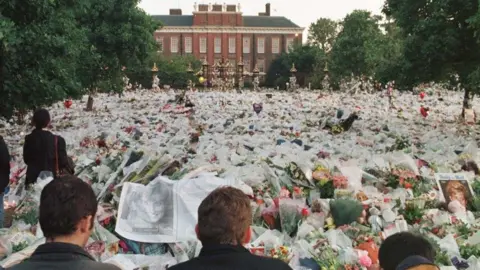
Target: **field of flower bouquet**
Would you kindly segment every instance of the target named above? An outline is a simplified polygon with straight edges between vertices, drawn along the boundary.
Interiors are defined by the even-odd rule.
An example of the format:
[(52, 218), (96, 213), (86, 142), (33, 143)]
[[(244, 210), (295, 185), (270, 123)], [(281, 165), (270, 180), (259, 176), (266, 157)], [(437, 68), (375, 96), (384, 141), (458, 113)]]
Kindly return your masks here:
[[(378, 250), (384, 238), (397, 232), (411, 231), (429, 238), (437, 249), (437, 264), (472, 270), (480, 269), (480, 176), (475, 174), (475, 164), (480, 162), (480, 154), (477, 148), (478, 128), (460, 123), (455, 119), (461, 111), (461, 94), (438, 89), (443, 98), (427, 96), (422, 100), (412, 94), (399, 94), (395, 100), (398, 111), (389, 110), (388, 100), (379, 94), (365, 94), (350, 96), (340, 93), (325, 95), (313, 92), (287, 93), (282, 92), (244, 93), (193, 92), (188, 94), (195, 106), (193, 110), (170, 104), (176, 93), (127, 92), (123, 97), (100, 95), (96, 100), (97, 111), (83, 112), (86, 100), (77, 100), (67, 109), (61, 102), (48, 109), (53, 116), (52, 131), (66, 138), (69, 153), (76, 163), (76, 174), (92, 186), (100, 201), (94, 232), (86, 249), (98, 260), (114, 263), (125, 269), (150, 267), (160, 269), (196, 256), (201, 248), (193, 232), (198, 204), (207, 193), (221, 185), (239, 186), (252, 200), (253, 230), (254, 237), (247, 247), (255, 254), (277, 258), (289, 263), (293, 269), (374, 269), (378, 264)], [(5, 196), (5, 207), (11, 214), (8, 228), (0, 229), (0, 265), (7, 267), (26, 259), (38, 245), (45, 241), (38, 223), (38, 207), (40, 191), (50, 178), (41, 179), (28, 193), (23, 190), (25, 170), (21, 155), (24, 135), (30, 133), (31, 127), (4, 122), (0, 126), (12, 154), (11, 183)], [(149, 206), (163, 213), (148, 225), (160, 229), (158, 233), (133, 233), (128, 230), (129, 220), (149, 216)], [(334, 120), (339, 109), (346, 118), (354, 112), (358, 117), (348, 131), (328, 131), (321, 124)], [(464, 186), (461, 200), (449, 193), (449, 185), (454, 182)], [(430, 115), (425, 119), (419, 114), (420, 104), (430, 107)]]

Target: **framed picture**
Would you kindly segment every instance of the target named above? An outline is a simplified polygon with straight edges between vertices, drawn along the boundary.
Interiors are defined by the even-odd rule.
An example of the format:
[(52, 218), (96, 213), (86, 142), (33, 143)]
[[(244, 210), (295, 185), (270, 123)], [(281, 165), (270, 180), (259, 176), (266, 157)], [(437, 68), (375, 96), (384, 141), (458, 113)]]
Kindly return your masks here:
[(474, 195), (473, 191), (465, 175), (463, 174), (441, 173), (435, 175), (436, 180), (441, 194), (440, 199), (448, 204), (452, 201), (456, 200), (459, 201), (462, 206), (467, 207), (468, 202), (472, 200)]

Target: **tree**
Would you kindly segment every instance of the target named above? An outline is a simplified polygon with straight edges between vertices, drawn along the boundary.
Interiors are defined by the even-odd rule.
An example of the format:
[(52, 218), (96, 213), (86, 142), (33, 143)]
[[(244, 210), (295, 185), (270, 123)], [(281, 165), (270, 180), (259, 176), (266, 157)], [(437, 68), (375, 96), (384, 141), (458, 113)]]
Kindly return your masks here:
[(309, 44), (306, 45), (296, 45), (287, 53), (285, 53), (276, 58), (271, 64), (267, 72), (266, 77), (265, 84), (272, 87), (278, 86), (283, 88), (289, 80), (290, 74), (290, 70), (294, 63), (298, 73), (296, 75), (298, 84), (304, 86), (307, 84), (307, 80), (314, 74), (315, 67), (320, 63), (325, 63), (325, 52), (317, 46)]
[(49, 105), (70, 96), (81, 96), (81, 89), (76, 76), (77, 61), (87, 41), (83, 27), (78, 27), (73, 10), (83, 5), (69, 0), (63, 1), (35, 0), (24, 2), (9, 0), (0, 0), (0, 24), (1, 58), (0, 65), (2, 76), (2, 100), (0, 104), (0, 115), (9, 118), (17, 111), (22, 115), (29, 110), (41, 106)]
[(382, 35), (378, 22), (380, 18), (373, 16), (367, 11), (355, 10), (344, 19), (342, 23), (343, 28), (337, 38), (330, 54), (330, 71), (333, 79), (337, 81), (343, 78), (348, 77), (352, 74), (356, 76), (366, 75), (367, 76), (372, 76), (374, 72), (374, 67), (369, 59), (369, 55), (376, 52), (369, 51), (376, 46), (372, 46)]
[(93, 105), (93, 96), (97, 91), (121, 93), (124, 89), (123, 80), (124, 73), (122, 68), (133, 69), (143, 69), (147, 66), (151, 53), (156, 50), (157, 45), (154, 39), (153, 34), (160, 24), (154, 20), (142, 10), (138, 8), (139, 0), (106, 0), (102, 1), (90, 0), (88, 7), (77, 14), (80, 24), (88, 30), (88, 39), (91, 45), (84, 53), (81, 62), (81, 69), (80, 73), (82, 84), (90, 95), (86, 110), (91, 110)]
[(192, 80), (196, 84), (196, 80), (194, 74), (189, 74), (187, 71), (188, 66), (190, 63), (195, 73), (200, 70), (202, 66), (201, 61), (192, 56), (177, 56), (169, 58), (159, 55), (154, 60), (159, 70), (158, 72), (158, 76), (162, 84), (169, 85), (174, 88), (184, 88), (188, 86), (188, 80)]
[(382, 83), (386, 83), (390, 81), (395, 81), (397, 85), (403, 85), (407, 84), (411, 77), (410, 74), (404, 72), (405, 62), (403, 58), (404, 41), (403, 32), (394, 21), (388, 20), (380, 25), (385, 31), (375, 39), (370, 40), (367, 44), (367, 61), (372, 68), (373, 66), (373, 75), (376, 80)]
[(404, 55), (406, 63), (405, 68), (414, 76), (411, 83), (447, 80), (452, 74), (458, 74), (461, 83), (465, 90), (464, 101), (464, 109), (468, 104), (472, 93), (478, 93), (480, 85), (480, 47), (477, 33), (480, 29), (479, 4), (478, 0), (437, 0), (433, 1), (425, 0), (385, 0), (384, 12), (387, 16), (391, 16), (402, 29), (405, 35), (405, 44)]
[(336, 37), (337, 37), (339, 26), (338, 22), (332, 20), (327, 18), (319, 18), (318, 20), (310, 25), (308, 32), (308, 42), (312, 44), (320, 47), (323, 51), (328, 52), (333, 46)]

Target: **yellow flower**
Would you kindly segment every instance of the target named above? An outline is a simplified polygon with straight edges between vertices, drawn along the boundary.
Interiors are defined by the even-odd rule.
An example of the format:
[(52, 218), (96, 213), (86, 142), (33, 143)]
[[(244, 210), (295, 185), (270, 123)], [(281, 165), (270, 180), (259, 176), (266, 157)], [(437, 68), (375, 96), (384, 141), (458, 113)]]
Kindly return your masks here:
[(329, 270), (325, 267), (322, 267), (321, 270)]

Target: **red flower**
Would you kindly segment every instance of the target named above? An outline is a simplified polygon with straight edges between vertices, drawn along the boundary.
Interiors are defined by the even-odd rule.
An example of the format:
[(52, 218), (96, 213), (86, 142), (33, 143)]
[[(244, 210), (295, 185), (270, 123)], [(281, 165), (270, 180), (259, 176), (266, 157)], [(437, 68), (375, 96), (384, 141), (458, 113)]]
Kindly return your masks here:
[(407, 189), (412, 189), (413, 185), (411, 183), (405, 182), (404, 187)]
[(122, 240), (119, 241), (119, 245), (125, 253), (126, 252), (129, 250), (127, 244)]
[(97, 141), (97, 146), (100, 148), (106, 148), (107, 146), (105, 141), (104, 140), (101, 140)]
[(98, 157), (95, 161), (96, 165), (100, 165), (101, 163), (100, 157), (99, 159)]
[(274, 229), (275, 227), (276, 221), (274, 216), (272, 215), (274, 214), (263, 214), (262, 216), (265, 221), (269, 227), (270, 229)]
[(307, 208), (303, 208), (301, 211), (302, 216), (305, 217), (309, 216), (310, 213), (308, 209)]
[(296, 186), (293, 188), (294, 193), (297, 194), (301, 194), (302, 192), (301, 188)]

